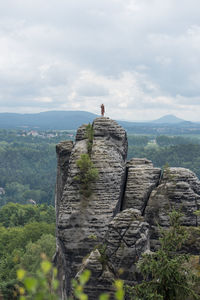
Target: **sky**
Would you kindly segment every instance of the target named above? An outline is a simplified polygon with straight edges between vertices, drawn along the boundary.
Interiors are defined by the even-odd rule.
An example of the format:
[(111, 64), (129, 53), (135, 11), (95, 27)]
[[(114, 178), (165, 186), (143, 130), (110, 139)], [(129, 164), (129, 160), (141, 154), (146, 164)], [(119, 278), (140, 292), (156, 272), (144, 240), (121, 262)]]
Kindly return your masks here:
[(0, 112), (34, 113), (52, 110), (81, 110), (100, 114), (100, 105), (104, 103), (106, 111), (106, 116), (117, 119), (128, 120), (152, 120), (167, 114), (173, 114), (185, 120), (200, 121), (200, 0), (194, 0), (47, 0), (8, 0), (0, 2)]

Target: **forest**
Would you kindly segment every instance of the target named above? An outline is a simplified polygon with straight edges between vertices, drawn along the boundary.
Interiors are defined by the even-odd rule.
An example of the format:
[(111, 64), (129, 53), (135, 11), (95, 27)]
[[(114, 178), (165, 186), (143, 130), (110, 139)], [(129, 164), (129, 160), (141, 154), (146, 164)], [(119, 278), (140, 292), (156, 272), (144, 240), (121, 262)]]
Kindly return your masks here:
[(128, 138), (129, 143), (128, 154), (128, 159), (133, 157), (137, 157), (141, 158), (144, 157), (152, 161), (155, 167), (159, 167), (162, 168), (166, 163), (173, 167), (182, 167), (190, 169), (192, 171), (200, 178), (200, 136), (196, 135), (192, 136), (167, 136), (163, 135), (159, 136), (143, 136), (129, 135)]
[[(19, 130), (2, 130), (0, 132), (0, 168), (1, 172), (0, 181), (0, 207), (10, 202), (24, 204), (32, 200), (39, 204), (45, 203), (49, 205), (54, 205), (54, 191), (56, 179), (56, 160), (55, 145), (60, 141), (74, 138), (74, 133), (65, 131), (37, 132), (32, 132), (28, 135), (25, 131)], [(190, 136), (186, 135), (178, 136), (171, 136), (161, 135), (157, 136), (151, 135), (142, 135), (128, 134), (128, 159), (135, 157), (145, 157), (153, 162), (154, 166), (162, 168), (166, 163), (173, 167), (183, 167), (191, 169), (200, 178), (200, 135), (196, 135)]]
[(39, 204), (44, 203), (54, 205), (54, 191), (56, 172), (56, 159), (55, 146), (59, 141), (68, 139), (72, 137), (73, 139), (73, 134), (62, 131), (58, 133), (52, 132), (37, 132), (37, 136), (33, 136), (34, 132), (28, 135), (24, 131), (6, 130), (0, 130), (0, 168), (1, 172), (0, 181), (0, 206), (10, 202), (25, 204), (28, 200), (32, 199)]
[(16, 289), (17, 279), (16, 271), (21, 267), (25, 268), (30, 274), (34, 274), (39, 266), (41, 259), (41, 253), (45, 253), (50, 260), (51, 260), (55, 251), (55, 211), (54, 207), (45, 204), (39, 205), (24, 205), (16, 203), (10, 203), (3, 206), (0, 210), (0, 290), (4, 300), (18, 299), (18, 293)]

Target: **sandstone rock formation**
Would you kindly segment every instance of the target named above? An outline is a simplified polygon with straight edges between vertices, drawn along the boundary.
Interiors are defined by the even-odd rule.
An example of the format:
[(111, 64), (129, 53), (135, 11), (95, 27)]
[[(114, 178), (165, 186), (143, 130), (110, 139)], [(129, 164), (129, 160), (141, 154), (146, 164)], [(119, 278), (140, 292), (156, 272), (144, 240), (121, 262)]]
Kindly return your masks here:
[[(63, 273), (63, 288), (68, 295), (71, 289), (70, 283), (72, 279), (80, 269), (83, 258), (93, 250), (94, 246), (102, 242), (110, 221), (120, 211), (125, 172), (125, 159), (127, 152), (127, 141), (126, 132), (116, 122), (106, 118), (98, 118), (93, 122), (94, 135), (91, 156), (92, 161), (99, 172), (99, 178), (92, 188), (93, 192), (92, 196), (85, 200), (79, 192), (80, 187), (75, 178), (79, 171), (76, 162), (80, 155), (87, 152), (87, 142), (85, 132), (86, 126), (82, 126), (77, 132), (76, 141), (72, 148), (68, 146), (68, 154), (71, 150), (71, 155), (66, 157), (65, 163), (67, 167), (67, 171), (63, 174), (62, 169), (63, 161), (59, 155), (58, 159), (58, 178), (62, 173), (63, 180), (57, 178), (57, 196), (56, 200), (57, 212), (57, 249), (57, 261), (64, 260), (63, 265), (66, 272), (60, 270), (59, 273)], [(62, 153), (63, 144), (59, 144), (57, 150), (57, 154)], [(59, 263), (57, 268), (62, 269), (62, 267)]]
[[(197, 177), (191, 171), (181, 168), (166, 168), (163, 173), (160, 168), (155, 168), (149, 160), (135, 158), (126, 163), (127, 147), (126, 131), (110, 118), (101, 117), (94, 120), (92, 126), (94, 132), (90, 157), (93, 163), (98, 170), (99, 174), (98, 180), (92, 186), (92, 195), (86, 199), (80, 192), (80, 185), (75, 179), (79, 171), (76, 163), (82, 154), (88, 152), (88, 142), (86, 132), (86, 125), (81, 126), (77, 131), (75, 143), (69, 142), (62, 142), (57, 147), (58, 163), (56, 197), (57, 223), (57, 252), (55, 256), (55, 262), (58, 268), (62, 299), (71, 294), (71, 279), (77, 277), (83, 269), (89, 269), (93, 272), (86, 289), (89, 299), (98, 299), (98, 295), (106, 291), (113, 295), (113, 279), (119, 277), (129, 284), (133, 284), (141, 279), (136, 267), (136, 263), (143, 253), (158, 246), (158, 224), (163, 227), (169, 226), (168, 212), (174, 207), (185, 212), (184, 225), (196, 229), (200, 224), (198, 217), (194, 214), (195, 210), (200, 209), (200, 183)], [(187, 251), (194, 253), (199, 251), (199, 240), (193, 247), (188, 246)], [(198, 230), (193, 231), (198, 234)]]
[[(137, 282), (135, 264), (141, 256), (141, 254), (148, 250), (149, 250), (149, 224), (145, 222), (139, 211), (136, 209), (130, 208), (118, 213), (116, 217), (110, 222), (108, 230), (105, 236), (103, 244), (107, 246), (105, 246), (104, 254), (107, 258), (106, 264), (113, 273), (127, 282)], [(123, 270), (122, 274), (119, 270)]]
[(132, 158), (127, 164), (127, 172), (128, 176), (127, 177), (125, 195), (123, 203), (123, 209), (130, 208), (134, 208), (140, 210), (141, 214), (143, 214), (149, 197), (152, 191), (159, 183), (160, 178), (161, 174), (161, 170), (158, 168), (154, 168), (152, 162), (146, 159), (142, 159)]
[(193, 172), (187, 169), (181, 168), (169, 168), (164, 171), (162, 179), (159, 185), (152, 192), (149, 198), (147, 206), (145, 212), (145, 217), (146, 221), (150, 224), (151, 228), (150, 229), (151, 233), (150, 237), (152, 250), (157, 243), (158, 237), (158, 224), (163, 227), (169, 227), (169, 212), (173, 209), (179, 210), (184, 213), (183, 220), (183, 225), (188, 226), (200, 226), (200, 219), (193, 213), (200, 209), (200, 182)]

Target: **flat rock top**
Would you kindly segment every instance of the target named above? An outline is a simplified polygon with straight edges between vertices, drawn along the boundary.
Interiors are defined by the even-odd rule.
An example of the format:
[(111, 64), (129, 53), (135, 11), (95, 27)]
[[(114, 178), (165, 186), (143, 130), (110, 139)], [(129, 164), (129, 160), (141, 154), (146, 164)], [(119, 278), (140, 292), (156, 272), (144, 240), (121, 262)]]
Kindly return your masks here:
[[(119, 141), (120, 140), (126, 140), (127, 138), (126, 131), (115, 121), (107, 117), (99, 117), (94, 120), (92, 125), (94, 130), (94, 138), (97, 137), (103, 137), (109, 139), (109, 138), (113, 138)], [(78, 128), (76, 135), (76, 141), (78, 141), (82, 140), (86, 138), (85, 134), (86, 132), (86, 128), (87, 124), (84, 124)]]
[[(173, 181), (173, 177), (176, 181), (184, 180), (182, 181), (193, 180), (193, 179), (197, 180), (197, 178), (195, 174), (190, 170), (185, 168), (177, 167), (170, 167), (166, 170), (164, 170), (164, 179), (168, 179), (166, 180), (172, 179)], [(169, 177), (172, 176), (172, 178)]]
[(94, 131), (94, 135), (95, 137), (102, 136), (106, 137), (110, 136), (117, 139), (121, 140), (126, 138), (126, 132), (117, 122), (106, 117), (99, 117), (94, 120), (93, 125)]
[(125, 160), (127, 156), (128, 144), (126, 132), (117, 122), (108, 118), (104, 117), (100, 117), (95, 119), (93, 123), (94, 135), (94, 141), (104, 141), (104, 143), (112, 145), (118, 149), (118, 150), (121, 154), (124, 160)]

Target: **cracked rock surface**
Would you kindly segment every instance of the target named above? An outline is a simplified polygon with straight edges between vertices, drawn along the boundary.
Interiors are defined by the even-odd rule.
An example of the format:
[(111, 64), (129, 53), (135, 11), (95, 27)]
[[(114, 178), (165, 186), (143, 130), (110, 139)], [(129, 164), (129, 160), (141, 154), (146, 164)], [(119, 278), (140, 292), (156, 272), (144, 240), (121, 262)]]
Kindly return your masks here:
[(85, 290), (90, 300), (97, 299), (101, 293), (106, 291), (110, 293), (112, 299), (114, 299), (114, 294), (113, 283), (115, 278), (119, 278), (125, 281), (125, 284), (133, 284), (142, 279), (136, 268), (135, 262), (136, 263), (144, 252), (149, 250), (149, 235), (148, 224), (141, 215), (139, 211), (134, 209), (128, 209), (117, 214), (115, 218), (110, 222), (108, 230), (104, 239), (103, 243), (98, 246), (99, 249), (93, 250), (87, 259), (83, 263), (80, 272), (86, 269), (91, 270), (92, 276), (87, 285)]
[(127, 178), (125, 195), (123, 203), (123, 209), (130, 208), (134, 208), (140, 210), (141, 214), (144, 212), (149, 196), (154, 188), (158, 185), (160, 179), (161, 173), (161, 169), (153, 167), (152, 162), (144, 158), (138, 159), (140, 158), (132, 158), (127, 164), (128, 174)]
[[(92, 186), (92, 194), (87, 200), (79, 193), (80, 189), (79, 185), (75, 179), (75, 177), (79, 172), (76, 162), (83, 153), (87, 153), (87, 141), (85, 133), (86, 125), (80, 127), (77, 132), (75, 144), (70, 149), (71, 153), (66, 159), (67, 171), (62, 190), (60, 190), (60, 171), (58, 173), (57, 183), (58, 187), (56, 203), (60, 203), (57, 207), (57, 255), (63, 259), (63, 265), (66, 270), (64, 273), (60, 265), (58, 266), (59, 272), (63, 274), (63, 289), (65, 289), (65, 293), (69, 295), (71, 291), (71, 279), (76, 275), (80, 268), (84, 257), (90, 253), (98, 243), (102, 241), (106, 232), (109, 223), (115, 215), (119, 212), (121, 205), (122, 186), (123, 186), (125, 170), (125, 158), (127, 154), (127, 138), (125, 130), (114, 121), (104, 117), (94, 119), (93, 125), (94, 135), (91, 155), (91, 159), (99, 173), (99, 178)], [(60, 155), (58, 158), (58, 170), (62, 169), (62, 161)]]
[(121, 212), (110, 222), (108, 230), (105, 237), (104, 243), (106, 246), (105, 250), (105, 254), (107, 258), (107, 264), (116, 276), (121, 269), (122, 271), (121, 275), (117, 275), (126, 282), (132, 282), (132, 283), (137, 281), (137, 276), (136, 269), (135, 265), (141, 256), (141, 254), (148, 250), (149, 250), (149, 225), (144, 219), (141, 215), (139, 210), (134, 209), (130, 208), (125, 210)]
[(164, 171), (163, 177), (158, 187), (153, 190), (150, 196), (145, 212), (145, 217), (146, 221), (150, 224), (150, 231), (151, 247), (153, 250), (157, 243), (158, 235), (158, 224), (163, 227), (169, 227), (169, 212), (173, 209), (180, 210), (184, 215), (182, 219), (183, 225), (188, 226), (195, 226), (195, 227), (200, 225), (200, 219), (193, 213), (200, 208), (200, 182), (194, 173), (187, 169), (183, 168), (169, 168)]
[(77, 131), (75, 142), (62, 142), (56, 147), (58, 160), (56, 192), (56, 237), (57, 249), (54, 260), (58, 270), (58, 276), (60, 283), (60, 297), (64, 300), (73, 293), (71, 282), (71, 278), (77, 278), (84, 269), (91, 269), (92, 275), (86, 287), (86, 291), (90, 300), (97, 299), (102, 292), (109, 292), (114, 300), (113, 280), (120, 277), (128, 284), (132, 285), (142, 280), (141, 276), (138, 271), (136, 265), (142, 254), (159, 247), (158, 238), (159, 238), (158, 225), (164, 228), (169, 227), (169, 212), (173, 209), (179, 209), (184, 213), (183, 224), (189, 232), (189, 239), (185, 251), (197, 255), (200, 251), (199, 234), (200, 218), (193, 213), (200, 208), (200, 182), (192, 171), (182, 168), (166, 168), (163, 173), (160, 169), (153, 166), (152, 162), (144, 158), (134, 158), (126, 163), (127, 147), (128, 149), (126, 131), (114, 121), (105, 117), (96, 118), (92, 125), (94, 131), (91, 155), (91, 159), (99, 174), (98, 180), (91, 185), (92, 195), (87, 198), (80, 194), (80, 185), (75, 178), (80, 173), (76, 163), (82, 154), (88, 152), (86, 133), (86, 125), (81, 126)]

